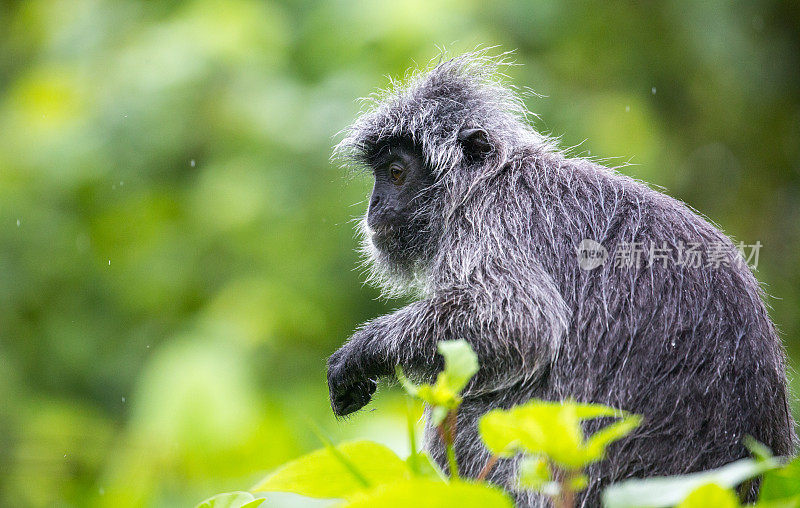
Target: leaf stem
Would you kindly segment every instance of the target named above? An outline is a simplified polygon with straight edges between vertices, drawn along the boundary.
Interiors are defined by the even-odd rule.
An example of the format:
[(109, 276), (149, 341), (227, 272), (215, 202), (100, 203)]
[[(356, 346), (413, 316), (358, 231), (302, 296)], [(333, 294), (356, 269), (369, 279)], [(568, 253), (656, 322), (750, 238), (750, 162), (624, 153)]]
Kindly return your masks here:
[(366, 488), (368, 488), (372, 486), (370, 481), (360, 472), (353, 462), (342, 453), (336, 447), (329, 443), (325, 443), (332, 454), (345, 466), (355, 479), (359, 482)]
[(562, 470), (558, 471), (558, 481), (560, 486), (559, 490), (559, 494), (554, 501), (555, 508), (574, 508), (575, 504), (575, 492), (572, 487), (572, 480), (575, 476), (574, 472)]
[(482, 469), (476, 479), (481, 481), (485, 480), (488, 475), (496, 464), (499, 459), (499, 455), (492, 455), (487, 461), (485, 465)]
[(415, 475), (420, 475), (420, 470), (418, 462), (418, 454), (416, 440), (416, 424), (414, 418), (414, 405), (412, 400), (410, 397), (406, 397), (407, 407), (407, 421), (409, 440), (410, 453), (409, 460), (409, 465)]
[(338, 450), (329, 438), (325, 434), (319, 426), (311, 422), (311, 428), (312, 430), (336, 459), (343, 465), (354, 478), (366, 488), (368, 488), (372, 486), (371, 482), (366, 478), (351, 460)]
[(459, 480), (459, 474), (457, 462), (454, 445), (454, 439), (456, 428), (456, 410), (450, 410), (445, 418), (442, 422), (439, 427), (440, 434), (446, 445), (446, 453), (451, 479)]

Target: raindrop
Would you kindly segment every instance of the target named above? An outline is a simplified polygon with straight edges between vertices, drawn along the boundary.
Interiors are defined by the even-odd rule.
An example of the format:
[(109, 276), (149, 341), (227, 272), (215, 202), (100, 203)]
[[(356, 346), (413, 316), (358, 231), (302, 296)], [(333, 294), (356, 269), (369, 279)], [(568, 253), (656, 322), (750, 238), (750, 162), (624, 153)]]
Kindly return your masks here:
[(625, 109), (626, 112), (629, 112), (630, 111), (630, 107), (628, 104)]
[(124, 396), (122, 397), (121, 398), (122, 403), (125, 403), (126, 402), (126, 398)]
[(110, 267), (111, 263), (111, 260), (108, 260), (108, 264)]
[(191, 167), (195, 167), (196, 165), (196, 161), (193, 159), (191, 159), (190, 164)]
[(656, 87), (652, 87), (651, 90), (651, 94), (654, 95), (656, 94)]
[(20, 227), (21, 223), (20, 219), (17, 219), (16, 223), (17, 227)]

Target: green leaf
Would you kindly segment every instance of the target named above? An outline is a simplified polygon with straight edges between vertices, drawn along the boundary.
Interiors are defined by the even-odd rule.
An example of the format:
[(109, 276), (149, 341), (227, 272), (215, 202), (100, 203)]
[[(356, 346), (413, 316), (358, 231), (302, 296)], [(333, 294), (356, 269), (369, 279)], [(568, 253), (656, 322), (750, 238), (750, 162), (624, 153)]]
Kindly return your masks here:
[(573, 491), (578, 492), (586, 488), (589, 482), (588, 476), (584, 474), (578, 474), (570, 478), (569, 482), (570, 487)]
[(216, 495), (203, 501), (196, 506), (196, 508), (255, 508), (261, 505), (266, 500), (263, 498), (255, 498), (250, 492), (230, 492)]
[(764, 475), (760, 491), (760, 497), (761, 501), (777, 500), (791, 497), (800, 496), (800, 458), (796, 458), (780, 469), (776, 469), (768, 472)]
[[(534, 400), (522, 405), (506, 410), (493, 410), (482, 417), (479, 423), (479, 429), (482, 437), (487, 446), (494, 454), (504, 457), (509, 457), (521, 452), (547, 456), (552, 462), (566, 469), (579, 469), (585, 465), (603, 458), (606, 446), (611, 442), (622, 437), (638, 425), (640, 421), (639, 417), (604, 406), (578, 403), (572, 401), (556, 402)], [(581, 425), (581, 419), (611, 416), (623, 417), (621, 421), (608, 426), (593, 435), (588, 441), (584, 441)]]
[(445, 419), (449, 411), (446, 407), (437, 405), (432, 408), (431, 414), (431, 420), (433, 424), (437, 426), (441, 424)]
[(396, 377), (400, 383), (407, 393), (413, 397), (418, 397), (419, 388), (410, 381), (404, 374), (401, 366), (396, 364), (395, 371)]
[(509, 497), (498, 488), (485, 484), (470, 483), (455, 481), (448, 483), (423, 479), (415, 479), (407, 481), (383, 485), (361, 494), (343, 506), (350, 508), (405, 508), (409, 507), (420, 508), (440, 508), (446, 506), (456, 506), (460, 508), (513, 508), (513, 503)]
[(456, 409), (462, 400), (459, 394), (478, 370), (478, 363), (477, 356), (467, 342), (463, 340), (455, 340), (453, 341), (440, 341), (437, 346), (445, 361), (445, 366), (443, 371), (439, 373), (434, 384), (424, 384), (417, 386), (410, 382), (406, 377), (399, 366), (395, 368), (397, 378), (406, 391), (413, 396), (436, 408), (443, 408), (434, 414), (434, 424), (439, 425), (449, 410)]
[(732, 488), (749, 479), (760, 475), (781, 465), (777, 459), (757, 460), (748, 458), (737, 461), (719, 468), (707, 471), (677, 476), (627, 480), (610, 486), (603, 492), (603, 505), (607, 508), (656, 508), (674, 506), (688, 496), (690, 492), (703, 485), (713, 483), (723, 487)]
[(560, 492), (560, 485), (556, 482), (552, 480), (552, 473), (546, 458), (542, 457), (524, 457), (519, 464), (518, 481), (520, 487), (543, 493), (548, 496), (552, 497), (557, 496)]
[(444, 358), (445, 364), (444, 370), (439, 377), (444, 385), (452, 391), (456, 393), (460, 393), (472, 377), (477, 373), (479, 368), (477, 356), (469, 344), (464, 339), (449, 341), (442, 341), (438, 343), (437, 348)]
[(423, 452), (418, 452), (411, 455), (406, 459), (406, 462), (415, 475), (419, 477), (444, 480), (446, 478), (444, 474), (435, 463), (433, 463), (427, 454)]
[(762, 443), (758, 441), (750, 435), (746, 435), (743, 440), (743, 443), (755, 458), (761, 460), (765, 460), (773, 456), (771, 451), (769, 447)]
[(765, 501), (761, 500), (757, 502), (754, 506), (756, 508), (800, 508), (800, 496), (791, 497), (777, 500), (771, 500)]
[(603, 417), (617, 417), (625, 414), (623, 411), (607, 406), (599, 404), (585, 404), (572, 401), (564, 401), (562, 402), (555, 402), (555, 404), (570, 405), (573, 409), (577, 417), (582, 420)]
[(699, 487), (692, 491), (676, 508), (737, 508), (741, 506), (737, 497), (733, 490), (721, 487), (721, 486), (711, 483)]
[(603, 457), (606, 447), (611, 443), (623, 437), (640, 425), (642, 418), (638, 415), (630, 415), (623, 418), (619, 421), (608, 425), (594, 433), (586, 442), (587, 457)]
[[(370, 441), (355, 441), (340, 444), (333, 449), (323, 448), (285, 464), (250, 490), (255, 492), (274, 491), (291, 492), (314, 498), (347, 498), (358, 492), (386, 483), (391, 483), (410, 478), (411, 473), (406, 463), (387, 447)], [(358, 469), (357, 476), (340, 456)], [(366, 486), (359, 476), (366, 480)]]

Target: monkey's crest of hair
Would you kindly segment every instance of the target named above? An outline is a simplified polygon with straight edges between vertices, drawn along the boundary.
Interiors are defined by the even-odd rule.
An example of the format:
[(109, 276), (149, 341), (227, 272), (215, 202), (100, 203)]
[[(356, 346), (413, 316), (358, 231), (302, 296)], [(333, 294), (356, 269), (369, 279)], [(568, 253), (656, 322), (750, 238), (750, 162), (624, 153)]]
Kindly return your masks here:
[[(501, 71), (512, 64), (507, 53), (492, 57), (485, 49), (447, 59), (441, 56), (437, 65), (411, 73), (405, 82), (391, 81), (389, 88), (382, 90), (363, 100), (367, 107), (350, 127), (344, 130), (345, 138), (334, 148), (333, 159), (363, 167), (369, 167), (373, 156), (383, 145), (394, 140), (408, 140), (419, 148), (437, 180), (437, 186), (448, 196), (423, 212), (432, 220), (428, 234), (447, 229), (447, 220), (453, 213), (453, 208), (464, 202), (478, 183), (516, 158), (521, 150), (536, 153), (556, 150), (551, 140), (535, 131), (528, 122), (529, 114), (520, 94), (504, 82), (506, 77)], [(420, 260), (411, 267), (389, 262), (370, 242), (366, 224), (362, 221), (361, 232), (364, 237), (362, 252), (372, 267), (369, 277), (371, 282), (382, 288), (387, 296), (396, 296), (415, 291), (425, 292), (425, 277), (426, 260)], [(472, 164), (465, 156), (458, 134), (463, 128), (482, 129), (486, 134), (491, 150), (481, 164)], [(451, 209), (435, 209), (441, 203), (450, 205)]]
[(548, 139), (534, 131), (528, 122), (528, 111), (520, 95), (510, 86), (505, 84), (501, 69), (513, 64), (508, 59), (509, 53), (493, 56), (488, 55), (486, 50), (480, 50), (445, 60), (441, 56), (438, 64), (428, 69), (417, 70), (403, 83), (392, 80), (389, 87), (363, 100), (369, 106), (351, 126), (345, 130), (345, 138), (334, 148), (334, 159), (368, 165), (373, 150), (391, 139), (408, 139), (422, 150), (427, 162), (439, 177), (462, 164), (464, 155), (457, 138), (461, 128), (480, 128), (486, 132), (494, 152), (494, 159), (500, 167), (512, 156), (511, 148), (523, 146), (546, 148), (551, 146)]

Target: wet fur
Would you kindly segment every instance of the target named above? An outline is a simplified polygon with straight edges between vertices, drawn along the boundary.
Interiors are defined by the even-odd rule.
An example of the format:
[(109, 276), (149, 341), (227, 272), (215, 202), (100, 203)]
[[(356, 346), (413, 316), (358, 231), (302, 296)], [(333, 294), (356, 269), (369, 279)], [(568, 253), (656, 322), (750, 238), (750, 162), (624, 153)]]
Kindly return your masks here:
[[(746, 266), (682, 268), (671, 262), (620, 268), (612, 262), (616, 247), (623, 242), (672, 247), (695, 242), (707, 247), (720, 241), (733, 248), (727, 237), (685, 205), (626, 176), (588, 160), (568, 157), (529, 125), (523, 101), (498, 75), (504, 61), (479, 52), (447, 60), (374, 97), (368, 108), (347, 131), (334, 155), (366, 165), (373, 153), (391, 139), (406, 139), (419, 148), (437, 179), (427, 192), (417, 218), (417, 251), (411, 260), (397, 262), (373, 245), (365, 227), (363, 249), (372, 266), (371, 279), (389, 295), (418, 294), (419, 301), (367, 323), (331, 359), (330, 366), (342, 365), (353, 378), (390, 374), (395, 363), (419, 380), (432, 380), (441, 367), (436, 341), (463, 338), (473, 344), (482, 368), (469, 388), (459, 414), (456, 447), (462, 475), (476, 476), (489, 458), (475, 430), (477, 419), (488, 410), (522, 403), (533, 397), (555, 400), (568, 398), (604, 404), (644, 415), (644, 424), (629, 437), (611, 446), (607, 459), (590, 469), (590, 484), (579, 500), (583, 506), (596, 506), (603, 486), (625, 478), (685, 473), (713, 468), (749, 455), (741, 440), (748, 433), (782, 456), (794, 452), (794, 425), (787, 402), (784, 351), (762, 301), (761, 287)], [(456, 135), (463, 127), (478, 127), (487, 132), (492, 152), (477, 161), (466, 157)], [(612, 258), (596, 270), (581, 270), (577, 262), (576, 247), (586, 237), (606, 246)], [(515, 491), (514, 460), (498, 463), (488, 478)], [(444, 462), (442, 442), (429, 428), (426, 447), (440, 463)], [(546, 506), (546, 501), (534, 493), (516, 492), (520, 506)]]

